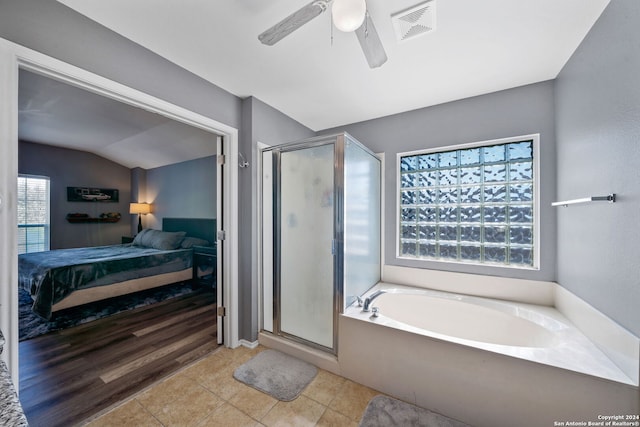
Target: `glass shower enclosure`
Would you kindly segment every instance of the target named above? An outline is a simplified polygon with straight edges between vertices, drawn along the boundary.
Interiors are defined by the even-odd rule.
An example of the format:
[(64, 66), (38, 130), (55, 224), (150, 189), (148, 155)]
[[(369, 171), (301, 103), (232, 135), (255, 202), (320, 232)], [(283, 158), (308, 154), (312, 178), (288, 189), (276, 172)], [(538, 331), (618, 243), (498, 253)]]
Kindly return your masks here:
[(339, 314), (360, 295), (379, 281), (381, 272), (381, 162), (377, 156), (348, 134), (342, 133), (262, 149), (262, 187), (261, 191), (262, 219), (262, 269), (262, 330), (298, 342), (333, 353), (337, 353), (337, 324)]

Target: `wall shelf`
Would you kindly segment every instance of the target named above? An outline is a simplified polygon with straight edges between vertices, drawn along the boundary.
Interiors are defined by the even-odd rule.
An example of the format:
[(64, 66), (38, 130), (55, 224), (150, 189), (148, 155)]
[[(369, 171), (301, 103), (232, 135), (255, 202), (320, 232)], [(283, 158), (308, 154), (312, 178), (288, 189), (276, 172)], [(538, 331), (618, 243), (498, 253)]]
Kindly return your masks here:
[(578, 204), (594, 202), (605, 201), (610, 203), (614, 203), (616, 201), (616, 197), (615, 192), (606, 196), (592, 196), (584, 198), (568, 200), (564, 201), (554, 202), (551, 205), (555, 207), (559, 206), (566, 207), (573, 204)]
[(65, 217), (69, 223), (115, 223), (119, 221), (121, 217), (119, 214), (117, 216), (93, 217), (86, 216), (75, 214), (69, 214)]

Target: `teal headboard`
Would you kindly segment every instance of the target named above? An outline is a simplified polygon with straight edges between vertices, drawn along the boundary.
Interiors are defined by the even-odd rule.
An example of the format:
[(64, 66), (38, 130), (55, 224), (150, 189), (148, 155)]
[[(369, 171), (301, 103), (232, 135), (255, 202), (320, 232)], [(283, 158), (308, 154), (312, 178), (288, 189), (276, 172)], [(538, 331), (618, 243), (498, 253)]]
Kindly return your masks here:
[(162, 223), (162, 229), (165, 231), (169, 231), (173, 232), (178, 231), (185, 231), (187, 236), (208, 240), (212, 246), (216, 244), (216, 219), (198, 218), (163, 218)]

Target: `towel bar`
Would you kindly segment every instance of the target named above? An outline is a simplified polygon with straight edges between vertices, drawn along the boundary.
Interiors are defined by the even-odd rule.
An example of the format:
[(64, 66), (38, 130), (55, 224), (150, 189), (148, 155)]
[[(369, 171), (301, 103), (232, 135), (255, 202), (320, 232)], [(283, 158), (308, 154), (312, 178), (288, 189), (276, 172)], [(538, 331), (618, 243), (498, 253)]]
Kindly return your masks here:
[(606, 201), (611, 203), (615, 203), (616, 197), (615, 192), (606, 196), (592, 196), (585, 198), (576, 199), (564, 201), (554, 202), (553, 201), (552, 206), (561, 206), (566, 207), (569, 205), (574, 204), (587, 203), (595, 201)]

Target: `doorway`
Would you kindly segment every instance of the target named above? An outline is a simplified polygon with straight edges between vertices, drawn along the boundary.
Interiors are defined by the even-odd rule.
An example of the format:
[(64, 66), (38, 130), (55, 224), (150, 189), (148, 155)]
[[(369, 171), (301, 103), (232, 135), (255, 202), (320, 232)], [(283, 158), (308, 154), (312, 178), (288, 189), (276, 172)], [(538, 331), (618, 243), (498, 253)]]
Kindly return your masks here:
[(65, 63), (10, 42), (0, 39), (0, 86), (5, 94), (0, 105), (0, 158), (2, 173), (0, 177), (0, 230), (3, 236), (0, 249), (0, 299), (2, 306), (0, 313), (0, 326), (8, 342), (2, 356), (11, 371), (14, 383), (18, 385), (18, 321), (17, 298), (17, 256), (15, 190), (18, 166), (18, 70), (25, 70), (58, 80), (130, 105), (141, 108), (197, 128), (220, 135), (220, 144), (228, 161), (223, 172), (222, 202), (224, 209), (218, 222), (220, 228), (224, 223), (225, 241), (219, 246), (218, 269), (222, 276), (219, 282), (223, 295), (220, 303), (227, 307), (228, 316), (224, 324), (224, 345), (232, 348), (238, 346), (237, 279), (237, 186), (238, 130), (206, 117)]

